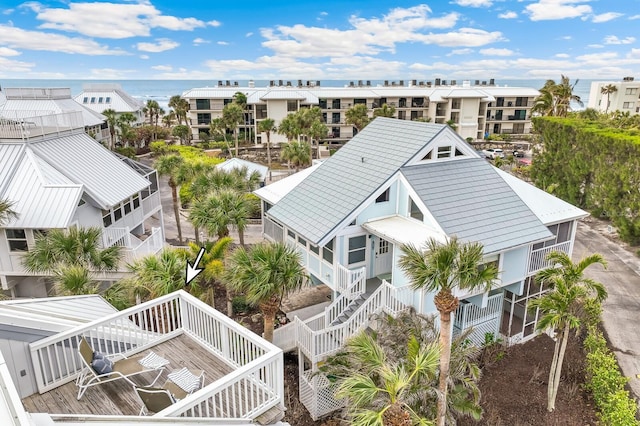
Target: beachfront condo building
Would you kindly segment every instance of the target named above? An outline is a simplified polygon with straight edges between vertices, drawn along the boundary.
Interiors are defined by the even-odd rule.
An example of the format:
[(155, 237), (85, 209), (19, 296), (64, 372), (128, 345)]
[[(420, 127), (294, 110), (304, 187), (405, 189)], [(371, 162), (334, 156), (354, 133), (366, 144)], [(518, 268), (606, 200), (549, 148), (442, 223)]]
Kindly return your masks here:
[[(591, 83), (588, 107), (593, 108), (601, 112), (611, 112), (616, 111), (627, 112), (633, 115), (640, 113), (640, 81), (635, 81), (634, 77), (625, 77), (620, 81), (595, 81)], [(616, 89), (610, 90), (603, 90), (603, 88), (611, 86)]]
[[(371, 81), (350, 82), (346, 87), (325, 87), (318, 81), (271, 81), (267, 87), (257, 87), (250, 81), (247, 88), (235, 83), (219, 81), (217, 86), (190, 89), (181, 95), (190, 103), (189, 118), (193, 141), (201, 141), (201, 134), (210, 135), (210, 120), (221, 117), (224, 106), (231, 102), (238, 91), (247, 96), (247, 106), (244, 122), (240, 127), (241, 131), (250, 131), (255, 144), (266, 142), (266, 135), (257, 131), (258, 122), (267, 118), (275, 120), (276, 126), (289, 114), (304, 108), (319, 107), (329, 131), (324, 141), (342, 144), (351, 139), (358, 131), (355, 127), (345, 122), (345, 113), (355, 105), (365, 104), (371, 118), (374, 110), (386, 104), (395, 108), (394, 117), (401, 120), (422, 121), (451, 124), (459, 135), (465, 139), (477, 140), (491, 134), (527, 134), (531, 132), (531, 108), (538, 91), (532, 88), (499, 86), (492, 80), (480, 82), (435, 79), (435, 81), (386, 81), (382, 84), (372, 86)], [(286, 142), (286, 136), (272, 132), (271, 143)]]

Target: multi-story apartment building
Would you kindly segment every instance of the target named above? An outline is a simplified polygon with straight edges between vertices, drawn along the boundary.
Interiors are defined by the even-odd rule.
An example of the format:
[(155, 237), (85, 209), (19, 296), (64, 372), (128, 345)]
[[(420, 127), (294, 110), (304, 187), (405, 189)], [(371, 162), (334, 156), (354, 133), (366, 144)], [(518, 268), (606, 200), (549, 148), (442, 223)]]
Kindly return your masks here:
[[(224, 106), (232, 101), (235, 94), (241, 91), (247, 98), (247, 109), (241, 129), (253, 131), (255, 143), (262, 143), (267, 137), (257, 131), (258, 121), (268, 118), (274, 119), (277, 125), (288, 114), (306, 108), (317, 106), (322, 110), (324, 120), (328, 127), (327, 141), (345, 142), (355, 135), (358, 130), (345, 122), (345, 112), (357, 104), (366, 104), (371, 117), (375, 108), (381, 107), (385, 103), (395, 108), (395, 117), (404, 120), (415, 120), (453, 124), (462, 138), (481, 139), (486, 135), (495, 133), (522, 134), (530, 133), (531, 125), (530, 116), (534, 98), (540, 94), (535, 88), (497, 86), (492, 79), (487, 83), (464, 81), (459, 84), (454, 80), (448, 81), (437, 79), (433, 82), (406, 81), (388, 82), (373, 86), (370, 81), (352, 82), (345, 87), (322, 87), (319, 81), (306, 81), (298, 80), (297, 85), (281, 81), (271, 81), (268, 87), (258, 88), (250, 81), (247, 87), (220, 81), (216, 87), (194, 88), (183, 93), (182, 97), (190, 102), (189, 116), (193, 139), (198, 141), (201, 133), (210, 133), (209, 124), (213, 118), (221, 117)], [(272, 143), (286, 142), (284, 135), (271, 134)]]
[[(635, 81), (633, 77), (624, 77), (622, 81), (595, 81), (591, 83), (588, 107), (603, 112), (610, 112), (614, 111), (629, 112), (631, 115), (640, 114), (640, 81)], [(603, 87), (610, 85), (616, 86), (616, 91), (607, 94), (602, 92)]]
[(118, 245), (122, 247), (123, 259), (117, 271), (97, 274), (94, 278), (100, 281), (115, 281), (128, 273), (127, 264), (138, 257), (158, 252), (164, 246), (164, 230), (157, 172), (151, 168), (109, 151), (84, 132), (83, 120), (80, 111), (41, 115), (33, 113), (29, 117), (23, 110), (19, 119), (13, 118), (17, 114), (6, 110), (0, 112), (0, 199), (9, 201), (18, 215), (0, 226), (0, 282), (2, 290), (9, 291), (13, 297), (47, 297), (50, 285), (45, 274), (35, 273), (26, 270), (23, 264), (24, 255), (34, 247), (36, 237), (52, 229), (69, 229), (73, 227), (99, 227), (102, 232), (101, 243), (103, 247)]

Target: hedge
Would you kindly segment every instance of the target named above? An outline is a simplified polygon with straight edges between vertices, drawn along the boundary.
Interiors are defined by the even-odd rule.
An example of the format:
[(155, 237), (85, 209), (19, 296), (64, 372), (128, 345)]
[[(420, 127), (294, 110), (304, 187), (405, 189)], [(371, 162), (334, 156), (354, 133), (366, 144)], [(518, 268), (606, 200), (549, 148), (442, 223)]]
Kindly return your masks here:
[(587, 380), (584, 387), (592, 393), (598, 412), (598, 416), (603, 425), (620, 426), (635, 426), (640, 425), (636, 418), (637, 406), (636, 402), (625, 389), (628, 379), (621, 374), (614, 354), (608, 349), (606, 341), (598, 327), (600, 320), (601, 308), (599, 302), (591, 301), (587, 303), (587, 335), (584, 341), (583, 346), (586, 353), (586, 370)]
[(588, 210), (596, 217), (608, 217), (617, 229), (621, 238), (628, 243), (635, 244), (640, 243), (640, 137), (639, 131), (611, 128), (597, 122), (577, 118), (535, 117), (533, 121), (536, 131), (541, 135), (544, 145), (540, 153), (536, 155), (531, 172), (532, 179), (538, 187), (546, 188), (553, 184), (555, 187), (554, 194), (578, 207)]

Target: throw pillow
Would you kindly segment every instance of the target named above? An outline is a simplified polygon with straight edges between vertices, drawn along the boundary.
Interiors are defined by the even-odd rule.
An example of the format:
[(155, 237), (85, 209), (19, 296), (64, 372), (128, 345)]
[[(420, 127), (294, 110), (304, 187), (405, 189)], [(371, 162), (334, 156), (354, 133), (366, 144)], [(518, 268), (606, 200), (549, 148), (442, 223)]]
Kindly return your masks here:
[(99, 375), (108, 374), (113, 371), (113, 362), (109, 359), (105, 357), (102, 353), (98, 352), (94, 352), (92, 361), (91, 365), (94, 370)]

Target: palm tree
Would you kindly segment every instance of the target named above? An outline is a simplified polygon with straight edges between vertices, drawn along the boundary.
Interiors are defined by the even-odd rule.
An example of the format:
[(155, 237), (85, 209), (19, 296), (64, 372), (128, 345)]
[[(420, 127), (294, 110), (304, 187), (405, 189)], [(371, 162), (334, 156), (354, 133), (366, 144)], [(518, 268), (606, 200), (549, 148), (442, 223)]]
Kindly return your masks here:
[(225, 275), (227, 286), (238, 293), (244, 294), (248, 303), (257, 305), (263, 316), (264, 324), (264, 338), (272, 342), (275, 318), (283, 298), (302, 287), (307, 278), (304, 268), (300, 265), (301, 258), (296, 249), (288, 246), (283, 243), (277, 242), (275, 243), (261, 243), (247, 250), (243, 247), (239, 247), (229, 256)]
[(560, 336), (556, 339), (548, 383), (547, 408), (551, 413), (555, 408), (555, 403), (561, 375), (564, 357), (570, 330), (579, 327), (581, 322), (579, 313), (579, 309), (586, 300), (594, 297), (599, 301), (603, 301), (607, 296), (606, 289), (602, 284), (584, 276), (585, 269), (592, 265), (597, 263), (606, 268), (606, 262), (600, 254), (593, 254), (584, 258), (577, 263), (573, 263), (569, 255), (561, 252), (550, 252), (547, 258), (554, 267), (540, 272), (537, 277), (541, 284), (551, 286), (551, 291), (541, 297), (530, 302), (530, 309), (539, 309), (540, 317), (537, 326), (537, 330), (545, 330), (551, 328)]
[(157, 129), (158, 125), (159, 117), (165, 113), (159, 105), (157, 101), (153, 100), (148, 100), (146, 104), (143, 108), (143, 112), (149, 117), (149, 121), (151, 125), (154, 125), (154, 132), (152, 138), (155, 140), (157, 137)]
[(235, 142), (235, 155), (237, 158), (239, 149), (238, 134), (238, 126), (244, 122), (244, 112), (242, 108), (239, 104), (235, 103), (230, 103), (224, 106), (222, 119), (225, 124), (227, 128), (232, 128), (234, 132)]
[(187, 124), (187, 113), (190, 107), (188, 101), (184, 99), (179, 95), (173, 95), (170, 99), (168, 106), (174, 110), (175, 114), (178, 124), (183, 124), (181, 123)]
[(296, 173), (300, 168), (311, 164), (311, 149), (308, 143), (300, 141), (291, 141), (283, 146), (281, 154), (282, 159), (283, 159), (294, 165)]
[(180, 208), (178, 188), (180, 181), (180, 170), (184, 165), (184, 160), (181, 156), (172, 154), (173, 155), (163, 155), (156, 160), (155, 167), (160, 175), (168, 176), (168, 183), (172, 192), (172, 199), (178, 234), (179, 243), (182, 243), (182, 234), (179, 209)]
[(549, 116), (555, 115), (555, 109), (556, 111), (555, 103), (554, 88), (556, 85), (553, 80), (547, 80), (543, 88), (539, 89), (540, 95), (535, 98), (533, 107), (532, 108), (532, 113), (538, 113), (542, 115)]
[(434, 302), (439, 314), (441, 324), (440, 331), (440, 365), (438, 411), (437, 422), (438, 426), (444, 426), (447, 403), (447, 392), (451, 353), (451, 313), (457, 309), (460, 300), (452, 294), (454, 289), (471, 290), (483, 287), (488, 289), (497, 277), (497, 269), (491, 264), (480, 267), (483, 257), (483, 246), (478, 243), (460, 243), (456, 237), (452, 237), (444, 244), (440, 244), (434, 239), (429, 239), (426, 243), (424, 251), (410, 244), (401, 245), (402, 254), (400, 260), (400, 267), (407, 274), (413, 288), (435, 293)]
[(281, 120), (280, 124), (277, 130), (278, 133), (286, 136), (289, 142), (294, 140), (300, 135), (301, 131), (299, 127), (299, 121), (296, 119), (295, 114), (288, 114), (285, 118)]
[(270, 118), (266, 118), (258, 123), (258, 131), (266, 134), (267, 142), (266, 144), (267, 150), (268, 168), (271, 173), (271, 159), (270, 144), (270, 140), (271, 132), (276, 130), (275, 127), (275, 121)]
[(580, 97), (574, 93), (575, 86), (578, 84), (579, 80), (577, 78), (572, 85), (568, 76), (561, 75), (561, 80), (554, 91), (557, 98), (556, 105), (557, 110), (555, 114), (562, 117), (566, 117), (567, 113), (571, 110), (570, 103), (574, 102), (582, 107), (584, 105)]
[(384, 349), (370, 334), (362, 332), (347, 341), (345, 350), (352, 359), (351, 363), (360, 367), (341, 381), (335, 397), (348, 399), (347, 408), (352, 425), (360, 426), (373, 425), (400, 425), (404, 426), (421, 425), (429, 425), (433, 423), (415, 412), (412, 407), (416, 392), (420, 389), (422, 384), (435, 376), (438, 368), (439, 349), (435, 343), (421, 345), (415, 336), (409, 337), (405, 357), (401, 358), (388, 358)]
[(610, 105), (610, 95), (618, 91), (618, 89), (616, 85), (612, 84), (609, 84), (602, 87), (601, 88), (601, 94), (606, 95), (607, 97), (607, 102), (605, 110), (605, 114), (609, 113), (608, 112), (608, 109)]
[(115, 144), (116, 127), (118, 123), (118, 119), (117, 112), (110, 108), (103, 111), (102, 113), (107, 119), (107, 123), (109, 127), (110, 135), (110, 144), (109, 149), (112, 150)]
[(244, 232), (246, 228), (250, 212), (249, 204), (245, 194), (231, 189), (223, 189), (212, 192), (206, 199), (202, 200), (196, 201), (190, 211), (189, 219), (193, 224), (199, 228), (206, 229), (209, 235), (216, 235), (220, 238), (228, 236), (230, 226), (237, 230), (240, 245), (244, 247)]
[(12, 209), (13, 203), (8, 200), (4, 199), (0, 199), (0, 226), (4, 225), (12, 219), (18, 219), (18, 214)]
[(204, 270), (199, 274), (200, 280), (192, 285), (189, 292), (215, 308), (214, 298), (216, 285), (220, 285), (224, 269), (224, 260), (233, 241), (230, 237), (225, 237), (214, 242), (208, 241), (201, 246), (193, 243), (189, 243), (188, 254), (189, 258), (194, 259), (197, 257), (201, 248), (205, 249), (199, 265)]
[(175, 111), (170, 111), (169, 113), (164, 116), (163, 115), (162, 121), (165, 126), (165, 127), (170, 128), (174, 122), (174, 121), (177, 117)]
[(121, 247), (116, 245), (101, 249), (102, 243), (102, 231), (99, 227), (79, 228), (74, 227), (67, 230), (53, 229), (46, 233), (35, 237), (34, 249), (29, 250), (23, 260), (26, 271), (33, 272), (53, 273), (59, 268), (69, 266), (81, 266), (91, 271), (113, 271), (117, 269), (121, 256)]
[(390, 106), (386, 103), (385, 103), (379, 108), (375, 108), (373, 113), (374, 117), (383, 117), (394, 118), (396, 110), (396, 108), (392, 106)]
[(320, 158), (320, 142), (321, 138), (326, 137), (329, 130), (327, 126), (320, 120), (314, 120), (311, 125), (307, 132), (312, 142), (312, 144), (315, 139), (317, 148), (317, 158)]
[(352, 125), (359, 131), (360, 131), (369, 124), (370, 120), (368, 116), (368, 107), (364, 104), (357, 104), (345, 112), (345, 122)]
[(120, 130), (121, 139), (125, 140), (127, 144), (131, 137), (131, 124), (136, 122), (137, 118), (130, 112), (124, 112), (118, 116), (117, 121), (117, 125)]
[[(158, 254), (151, 255), (137, 259), (129, 266), (130, 271), (133, 272), (133, 277), (126, 280), (129, 291), (133, 293), (137, 302), (153, 299), (173, 292), (185, 288), (186, 279), (187, 251), (177, 249), (165, 248)], [(200, 278), (198, 275), (189, 285), (194, 285)]]

